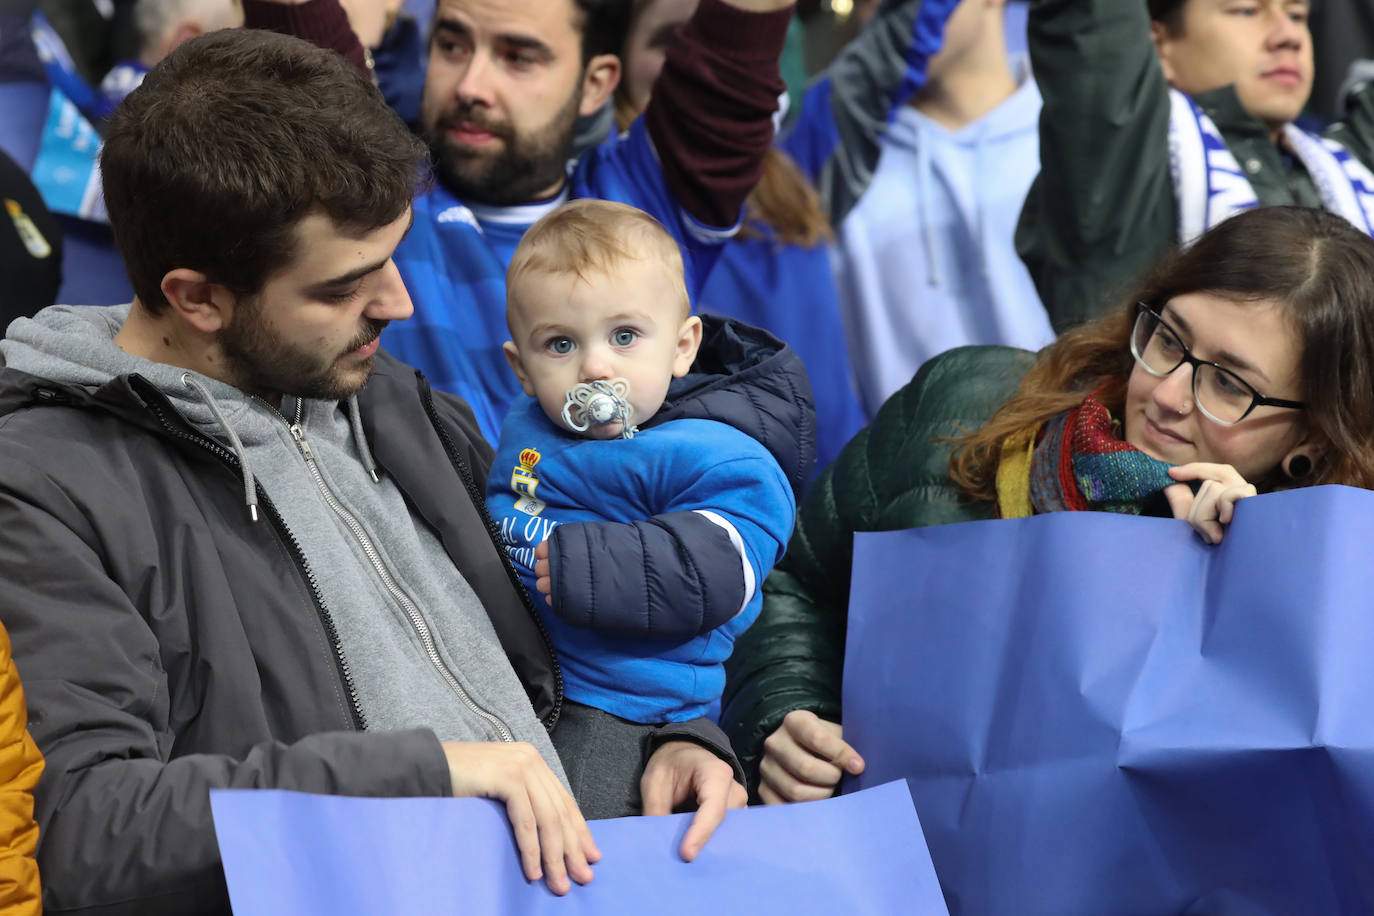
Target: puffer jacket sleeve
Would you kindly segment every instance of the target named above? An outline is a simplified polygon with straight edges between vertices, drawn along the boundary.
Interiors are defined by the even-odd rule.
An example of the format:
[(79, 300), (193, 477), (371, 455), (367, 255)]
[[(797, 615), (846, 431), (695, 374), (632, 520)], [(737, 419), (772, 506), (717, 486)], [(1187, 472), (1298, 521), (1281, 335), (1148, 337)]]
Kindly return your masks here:
[(34, 916), (41, 913), (41, 891), (35, 851), (38, 839), (38, 825), (34, 818), (34, 793), (43, 769), (43, 759), (27, 729), (26, 703), (17, 668), (13, 662), (8, 636), (0, 628), (0, 912), (14, 916)]
[(681, 641), (709, 631), (744, 613), (762, 581), (784, 550), (797, 514), (792, 489), (776, 460), (757, 456), (730, 459), (707, 458), (705, 467), (682, 481), (662, 514), (630, 523), (593, 522), (558, 525), (549, 537), (553, 611), (568, 623), (622, 636)]
[(552, 603), (555, 613), (567, 623), (612, 635), (665, 640), (686, 640), (720, 626), (739, 613), (744, 603), (745, 583), (739, 555), (725, 530), (697, 512), (675, 512), (628, 524), (597, 522), (559, 525), (550, 536)]
[(887, 0), (871, 23), (837, 55), (821, 77), (808, 87), (795, 122), (779, 144), (798, 164), (817, 188), (832, 226), (838, 226), (866, 191), (879, 161), (883, 139), (897, 110), (925, 84), (928, 63), (941, 47), (945, 23), (958, 0)]
[(800, 509), (796, 528), (784, 559), (765, 582), (761, 616), (739, 640), (728, 662), (721, 721), (748, 774), (751, 793), (756, 792), (764, 740), (778, 728), (787, 712), (805, 708), (830, 721), (840, 721), (841, 691), (854, 532), (894, 530), (987, 517), (991, 507), (964, 501), (949, 480), (947, 468), (951, 445), (941, 439), (977, 428), (1010, 396), (1033, 358), (1032, 353), (1001, 347), (970, 347), (951, 351), (927, 362), (911, 382), (887, 400), (870, 426), (860, 432), (822, 475)]
[(1034, 76), (1044, 101), (1040, 121), (1040, 172), (1028, 192), (1016, 233), (1015, 243), (1058, 333), (1096, 316), (1112, 306), (1121, 289), (1150, 266), (1177, 238), (1178, 211), (1172, 184), (1168, 144), (1170, 100), (1167, 84), (1152, 42), (1147, 4), (1130, 0), (1032, 0), (1029, 16), (1028, 41)]

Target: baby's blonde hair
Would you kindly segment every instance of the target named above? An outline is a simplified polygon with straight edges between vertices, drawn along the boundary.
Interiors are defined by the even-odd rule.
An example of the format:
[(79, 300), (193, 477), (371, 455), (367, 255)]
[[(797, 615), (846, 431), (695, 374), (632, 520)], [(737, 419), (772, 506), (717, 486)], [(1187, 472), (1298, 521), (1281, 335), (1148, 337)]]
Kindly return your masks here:
[(656, 261), (670, 273), (684, 320), (690, 313), (690, 302), (685, 285), (683, 260), (677, 242), (653, 216), (632, 206), (605, 200), (585, 198), (571, 201), (541, 218), (525, 233), (512, 256), (506, 279), (508, 294), (507, 322), (509, 326), (511, 293), (521, 279), (531, 274), (573, 274), (584, 280), (590, 275), (608, 275), (626, 261)]

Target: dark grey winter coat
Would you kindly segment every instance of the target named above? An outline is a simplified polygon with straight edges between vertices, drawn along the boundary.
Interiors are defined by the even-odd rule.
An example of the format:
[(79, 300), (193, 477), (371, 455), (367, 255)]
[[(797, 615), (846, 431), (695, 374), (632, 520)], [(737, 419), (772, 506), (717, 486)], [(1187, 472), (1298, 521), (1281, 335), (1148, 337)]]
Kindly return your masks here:
[[(367, 796), (449, 795), (451, 778), (440, 743), (431, 731), (366, 732), (331, 621), (302, 553), (268, 501), (258, 523), (244, 509), (240, 472), (232, 455), (187, 425), (153, 386), (136, 376), (120, 377), (94, 392), (0, 369), (0, 619), (9, 630), (29, 704), (29, 728), (48, 761), (36, 799), (45, 910), (136, 914), (229, 912), (210, 813), (208, 790), (218, 787), (266, 787)], [(440, 538), (455, 565), (480, 598), (539, 718), (552, 729), (562, 704), (560, 672), (546, 637), (495, 539), (481, 494), (492, 453), (462, 400), (433, 392), (416, 372), (383, 354), (360, 400), (364, 427), (378, 463)], [(659, 740), (686, 735), (719, 752), (728, 747), (715, 727), (699, 721), (661, 732)]]

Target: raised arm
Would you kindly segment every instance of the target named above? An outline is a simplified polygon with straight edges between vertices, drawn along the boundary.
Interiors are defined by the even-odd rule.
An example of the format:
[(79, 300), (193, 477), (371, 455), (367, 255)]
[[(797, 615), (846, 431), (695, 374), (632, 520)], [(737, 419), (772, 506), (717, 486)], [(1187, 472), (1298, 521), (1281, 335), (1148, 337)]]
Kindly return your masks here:
[(1017, 249), (1028, 268), (1056, 331), (1061, 332), (1099, 313), (1177, 238), (1177, 211), (1170, 173), (1168, 144), (1169, 94), (1150, 36), (1150, 23), (1145, 3), (1134, 0), (1033, 0), (1029, 16), (1028, 39), (1034, 75), (1043, 98), (1040, 126), (1040, 173), (1027, 195), (1016, 237)]
[(927, 62), (940, 48), (945, 23), (959, 0), (888, 0), (865, 30), (842, 50), (820, 78), (808, 88), (795, 123), (781, 145), (817, 186), (832, 226), (840, 223), (869, 186), (881, 152), (881, 142), (895, 111), (925, 84)]
[(363, 46), (351, 28), (346, 12), (337, 0), (243, 0), (245, 27), (262, 29), (300, 37), (321, 47), (337, 51), (357, 67), (370, 75)]
[(5, 877), (0, 883), (0, 911), (18, 916), (36, 916), (42, 912), (40, 877), (34, 855), (38, 838), (38, 825), (33, 818), (34, 794), (44, 767), (43, 759), (26, 726), (26, 702), (18, 670), (12, 659), (9, 639), (0, 628), (0, 808), (3, 812), (3, 833), (0, 837), (0, 871)]
[(676, 33), (644, 117), (668, 186), (683, 210), (707, 227), (732, 227), (738, 221), (742, 206), (761, 176), (763, 158), (775, 138), (772, 117), (784, 87), (777, 68), (791, 15), (791, 3), (780, 0), (702, 0), (692, 18)]

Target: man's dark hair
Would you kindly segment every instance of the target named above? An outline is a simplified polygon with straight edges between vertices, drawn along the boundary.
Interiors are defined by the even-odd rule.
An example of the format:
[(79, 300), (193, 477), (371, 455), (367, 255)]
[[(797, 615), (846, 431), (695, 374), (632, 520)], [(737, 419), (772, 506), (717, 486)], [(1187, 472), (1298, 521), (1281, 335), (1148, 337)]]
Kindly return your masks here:
[(620, 55), (626, 39), (631, 17), (633, 0), (573, 0), (577, 15), (577, 25), (581, 31), (582, 65), (586, 66), (594, 56), (605, 54)]
[(1182, 12), (1188, 0), (1148, 0), (1148, 8), (1151, 20), (1162, 24), (1169, 33), (1173, 35), (1182, 34), (1184, 17)]
[(295, 260), (297, 223), (318, 208), (345, 230), (361, 234), (387, 225), (401, 216), (425, 178), (426, 150), (388, 107), (376, 87), (341, 56), (292, 37), (256, 30), (234, 29), (214, 32), (184, 43), (149, 73), (144, 83), (126, 98), (111, 119), (101, 157), (104, 193), (113, 232), (134, 290), (143, 306), (155, 314), (168, 307), (159, 285), (173, 268), (190, 268), (239, 295), (256, 295), (270, 276)]

